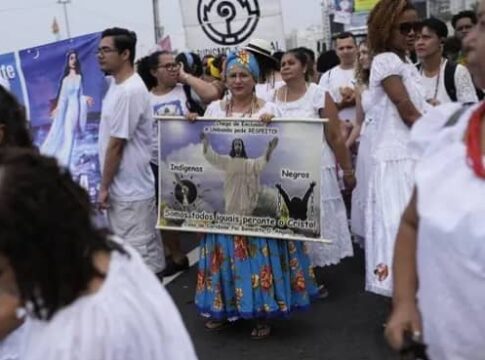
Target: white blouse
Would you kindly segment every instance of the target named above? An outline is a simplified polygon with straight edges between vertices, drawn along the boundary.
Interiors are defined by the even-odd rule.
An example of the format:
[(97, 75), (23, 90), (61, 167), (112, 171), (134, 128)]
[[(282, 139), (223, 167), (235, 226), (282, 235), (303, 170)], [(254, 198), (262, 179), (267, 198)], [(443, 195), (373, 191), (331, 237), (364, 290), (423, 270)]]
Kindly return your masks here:
[(412, 143), (423, 155), (416, 169), (419, 220), (417, 255), (417, 266), (419, 282), (418, 303), (422, 315), (424, 340), (428, 347), (429, 354), (432, 359), (448, 360), (484, 360), (485, 353), (485, 180), (476, 176), (466, 160), (466, 146), (463, 141), (471, 113), (475, 107), (464, 114), (455, 126), (444, 127), (447, 120), (460, 106), (456, 104), (449, 104), (437, 107), (415, 125), (412, 132)]
[(147, 267), (136, 251), (124, 245), (128, 255), (112, 252), (108, 273), (103, 285), (97, 293), (81, 297), (70, 305), (58, 311), (50, 321), (31, 320), (29, 332), (21, 360), (137, 360), (171, 360), (176, 359), (191, 360), (197, 358), (191, 341), (176, 307), (165, 289)]

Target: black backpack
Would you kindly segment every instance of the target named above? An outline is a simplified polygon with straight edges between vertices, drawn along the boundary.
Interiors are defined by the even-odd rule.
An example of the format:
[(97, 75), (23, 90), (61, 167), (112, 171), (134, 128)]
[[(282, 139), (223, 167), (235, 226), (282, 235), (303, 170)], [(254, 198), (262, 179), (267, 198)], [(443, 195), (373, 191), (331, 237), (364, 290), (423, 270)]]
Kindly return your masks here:
[[(454, 77), (457, 66), (454, 62), (447, 61), (445, 66), (444, 75), (444, 82), (445, 88), (450, 98), (453, 102), (457, 102), (457, 92)], [(482, 90), (475, 87), (478, 99), (481, 100), (484, 98), (484, 94)]]
[[(457, 64), (452, 62), (448, 60), (445, 65), (444, 74), (444, 85), (447, 93), (450, 98), (454, 103), (458, 101), (457, 95), (457, 91), (455, 83), (455, 78), (454, 78), (457, 67)], [(482, 100), (484, 97), (484, 93), (482, 90), (475, 87), (476, 93), (479, 100)], [(418, 64), (418, 69), (421, 70), (421, 64)]]

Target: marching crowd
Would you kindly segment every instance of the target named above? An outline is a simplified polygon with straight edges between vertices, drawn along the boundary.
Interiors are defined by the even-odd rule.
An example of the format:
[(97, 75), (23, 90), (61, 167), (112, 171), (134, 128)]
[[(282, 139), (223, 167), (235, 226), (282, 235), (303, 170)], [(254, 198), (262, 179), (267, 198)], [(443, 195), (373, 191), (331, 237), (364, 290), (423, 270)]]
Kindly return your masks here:
[[(127, 29), (113, 28), (103, 31), (97, 53), (101, 70), (108, 74), (108, 89), (103, 100), (99, 134), (99, 156), (102, 174), (97, 207), (106, 212), (110, 231), (93, 224), (94, 213), (87, 194), (53, 158), (40, 156), (31, 140), (24, 111), (4, 84), (0, 89), (0, 359), (196, 359), (195, 351), (176, 307), (159, 280), (190, 267), (180, 245), (180, 233), (156, 230), (158, 190), (158, 115), (179, 115), (194, 123), (200, 116), (250, 118), (269, 123), (274, 117), (327, 118), (322, 136), (321, 193), (321, 233), (331, 244), (223, 234), (202, 234), (194, 300), (208, 330), (221, 330), (239, 320), (255, 321), (250, 337), (259, 340), (272, 334), (269, 319), (310, 307), (312, 301), (325, 298), (331, 290), (315, 281), (314, 268), (337, 264), (344, 258), (353, 256), (353, 241), (365, 250), (365, 290), (393, 298), (393, 308), (384, 332), (391, 346), (399, 351), (409, 341), (416, 346), (424, 342), (430, 359), (485, 359), (485, 300), (485, 201), (485, 139), (483, 91), (485, 84), (485, 1), (481, 1), (477, 14), (468, 10), (453, 17), (454, 36), (449, 37), (447, 24), (435, 18), (421, 19), (409, 0), (380, 0), (369, 15), (367, 38), (359, 42), (351, 33), (342, 33), (335, 38), (335, 49), (317, 56), (305, 47), (274, 53), (269, 42), (255, 38), (238, 51), (200, 58), (196, 53), (157, 51), (135, 62), (136, 35)], [(270, 159), (278, 141), (271, 141), (260, 160), (246, 159), (244, 144), (234, 144), (232, 157), (254, 172)], [(219, 162), (206, 138), (201, 140), (208, 161)], [(236, 199), (233, 205), (244, 210), (252, 205)]]

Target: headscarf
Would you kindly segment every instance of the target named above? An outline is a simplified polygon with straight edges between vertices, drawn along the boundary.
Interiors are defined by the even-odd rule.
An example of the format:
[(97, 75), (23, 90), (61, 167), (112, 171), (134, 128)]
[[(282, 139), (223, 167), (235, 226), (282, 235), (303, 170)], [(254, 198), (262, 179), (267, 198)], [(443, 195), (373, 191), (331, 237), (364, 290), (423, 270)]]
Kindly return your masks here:
[(243, 50), (240, 50), (236, 52), (230, 52), (228, 55), (226, 65), (226, 76), (232, 69), (235, 66), (243, 67), (249, 71), (256, 81), (260, 78), (260, 70), (259, 65), (254, 55), (247, 51)]
[(221, 79), (221, 72), (214, 64), (215, 58), (209, 58), (207, 61), (207, 66), (209, 70), (210, 75), (215, 78), (219, 80)]

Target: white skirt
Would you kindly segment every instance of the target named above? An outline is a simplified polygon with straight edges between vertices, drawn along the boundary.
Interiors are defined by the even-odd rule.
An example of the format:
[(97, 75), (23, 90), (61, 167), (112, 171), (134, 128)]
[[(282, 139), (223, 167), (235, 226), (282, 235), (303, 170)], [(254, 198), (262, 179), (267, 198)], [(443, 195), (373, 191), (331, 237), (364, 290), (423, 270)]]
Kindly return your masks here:
[(402, 214), (409, 202), (414, 184), (414, 171), (415, 161), (411, 158), (395, 160), (390, 159), (375, 161), (372, 168), (368, 198), (366, 208), (366, 290), (385, 296), (392, 296), (392, 265), (395, 241)]
[(332, 241), (332, 244), (312, 242), (307, 242), (307, 247), (312, 264), (319, 267), (338, 264), (340, 260), (346, 257), (353, 256), (353, 250), (345, 206), (340, 190), (337, 177), (335, 157), (326, 143), (322, 149), (323, 160), (324, 166), (321, 171), (321, 220), (322, 234), (323, 238)]
[(367, 201), (370, 177), (370, 171), (372, 166), (371, 149), (375, 132), (375, 122), (366, 122), (361, 133), (356, 166), (356, 178), (357, 184), (352, 194), (351, 217), (351, 231), (356, 236), (358, 244), (363, 248), (364, 247), (365, 231), (365, 209)]

